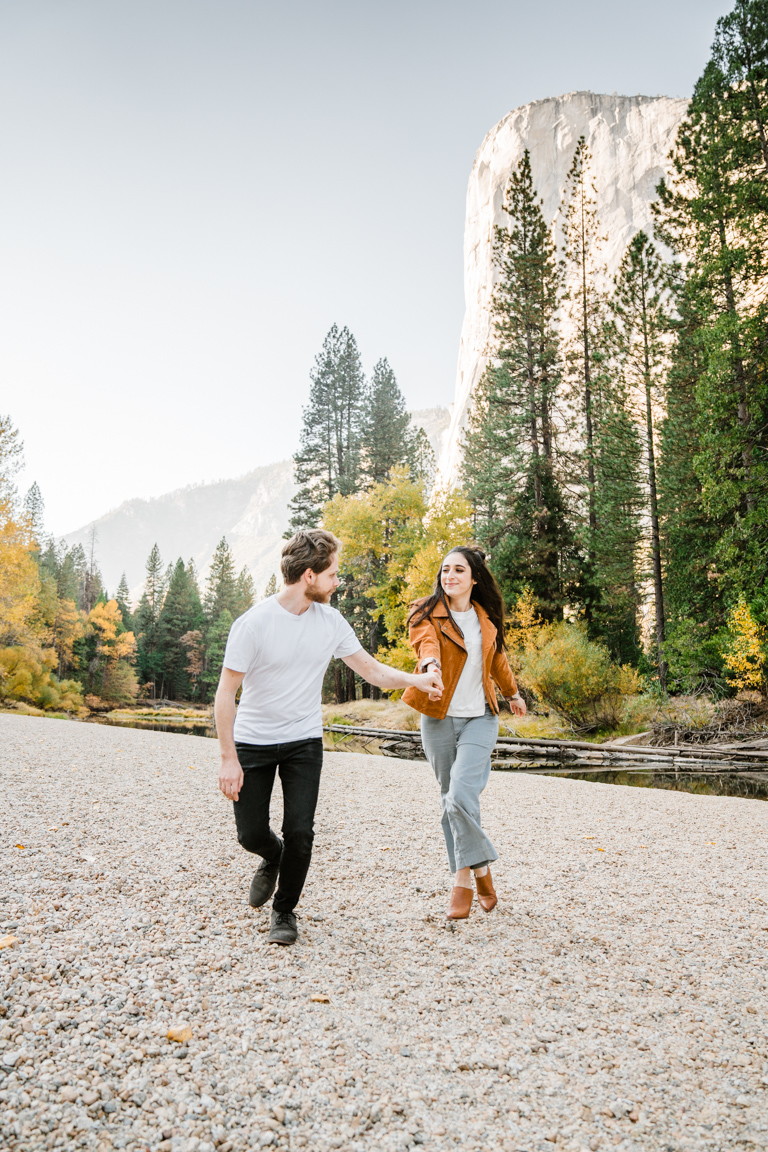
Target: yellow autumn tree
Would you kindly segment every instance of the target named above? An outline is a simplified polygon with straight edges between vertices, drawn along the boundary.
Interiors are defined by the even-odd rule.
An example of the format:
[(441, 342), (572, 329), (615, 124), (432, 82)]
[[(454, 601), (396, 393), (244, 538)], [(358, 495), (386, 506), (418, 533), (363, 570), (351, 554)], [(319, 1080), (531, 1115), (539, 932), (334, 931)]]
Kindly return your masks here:
[(536, 609), (537, 601), (531, 588), (526, 586), (509, 612), (506, 630), (506, 637), (511, 659), (519, 671), (520, 658), (521, 654), (534, 652), (544, 642), (546, 635), (546, 623)]
[(20, 465), (22, 447), (16, 430), (7, 416), (0, 416), (0, 699), (27, 702), (43, 708), (71, 710), (83, 704), (80, 689), (74, 681), (60, 681), (54, 673), (60, 661), (52, 644), (57, 598), (52, 583), (41, 580), (36, 554), (37, 544), (30, 521), (19, 508), (13, 479)]
[(757, 689), (763, 686), (766, 655), (764, 645), (766, 629), (755, 620), (743, 594), (741, 594), (736, 604), (731, 610), (727, 619), (727, 641), (722, 653), (724, 664), (728, 670), (727, 679), (730, 685), (738, 689)]
[(95, 639), (95, 653), (89, 668), (91, 686), (94, 692), (103, 699), (116, 703), (129, 703), (134, 701), (138, 693), (138, 680), (131, 666), (135, 660), (137, 645), (134, 633), (123, 629), (122, 613), (115, 599), (97, 603), (87, 617), (87, 633)]
[(375, 485), (365, 492), (346, 497), (338, 495), (324, 506), (323, 526), (339, 537), (343, 543), (342, 567), (355, 581), (362, 594), (373, 601), (372, 615), (383, 627), (387, 640), (387, 663), (411, 669), (415, 660), (406, 635), (406, 621), (410, 602), (431, 592), (442, 559), (451, 545), (468, 543), (472, 536), (471, 507), (462, 494), (451, 491), (437, 493), (429, 505), (422, 483), (411, 479), (405, 467), (394, 468), (387, 482)]

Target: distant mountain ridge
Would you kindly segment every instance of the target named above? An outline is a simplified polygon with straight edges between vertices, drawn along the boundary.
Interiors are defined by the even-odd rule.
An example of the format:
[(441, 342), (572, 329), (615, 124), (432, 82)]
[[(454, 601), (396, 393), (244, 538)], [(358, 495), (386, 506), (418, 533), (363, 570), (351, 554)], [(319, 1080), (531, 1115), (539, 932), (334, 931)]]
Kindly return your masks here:
[[(132, 499), (62, 539), (71, 547), (79, 542), (88, 552), (92, 528), (96, 528), (96, 555), (106, 588), (113, 594), (124, 571), (135, 600), (141, 595), (145, 562), (153, 545), (157, 543), (164, 561), (171, 564), (179, 557), (193, 560), (200, 576), (204, 578), (217, 543), (224, 535), (231, 546), (237, 568), (247, 565), (260, 596), (273, 572), (278, 575), (282, 537), (289, 523), (288, 505), (295, 491), (292, 459), (255, 468), (241, 477), (189, 486), (149, 499)], [(450, 422), (449, 409), (439, 407), (411, 412), (411, 422), (424, 428), (438, 457)]]

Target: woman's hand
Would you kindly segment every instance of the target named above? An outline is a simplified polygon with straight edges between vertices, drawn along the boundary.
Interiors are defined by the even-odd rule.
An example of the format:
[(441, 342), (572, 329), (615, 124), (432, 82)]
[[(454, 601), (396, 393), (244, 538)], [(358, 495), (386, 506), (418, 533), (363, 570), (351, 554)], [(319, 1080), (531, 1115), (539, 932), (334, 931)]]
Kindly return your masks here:
[(431, 665), (428, 671), (420, 674), (415, 674), (413, 677), (414, 686), (428, 694), (430, 700), (438, 701), (441, 698), (443, 689), (443, 684), (440, 671), (435, 665)]
[(527, 707), (519, 692), (511, 697), (506, 698), (511, 711), (515, 714), (521, 717), (525, 716), (527, 712)]

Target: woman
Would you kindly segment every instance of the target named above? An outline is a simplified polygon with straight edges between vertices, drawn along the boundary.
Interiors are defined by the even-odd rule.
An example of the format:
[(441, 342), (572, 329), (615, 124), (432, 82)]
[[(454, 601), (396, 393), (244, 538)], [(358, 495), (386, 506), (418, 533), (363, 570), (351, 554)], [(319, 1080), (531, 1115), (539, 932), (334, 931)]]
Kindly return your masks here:
[(444, 558), (432, 595), (414, 604), (409, 619), (409, 637), (417, 656), (417, 671), (424, 672), (433, 664), (441, 671), (444, 688), (440, 698), (409, 687), (402, 699), (421, 714), (421, 733), (424, 750), (440, 785), (442, 802), (442, 826), (454, 884), (447, 913), (449, 921), (469, 917), (473, 898), (472, 872), (475, 878), (479, 903), (487, 913), (498, 903), (488, 865), (499, 857), (481, 826), (479, 798), (488, 781), (491, 769), (491, 754), (497, 740), (499, 723), (494, 680), (516, 714), (523, 716), (526, 711), (504, 650), (504, 607), (500, 590), (485, 563), (485, 554), (478, 548), (457, 546)]

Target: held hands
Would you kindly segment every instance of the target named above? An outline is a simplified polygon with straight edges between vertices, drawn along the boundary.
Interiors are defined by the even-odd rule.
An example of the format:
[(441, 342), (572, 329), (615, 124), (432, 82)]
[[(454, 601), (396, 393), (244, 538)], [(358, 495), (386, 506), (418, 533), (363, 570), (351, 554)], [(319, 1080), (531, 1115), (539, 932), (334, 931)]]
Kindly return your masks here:
[(506, 698), (511, 711), (518, 716), (525, 716), (527, 712), (527, 707), (519, 692), (514, 696)]
[(425, 672), (414, 676), (414, 686), (427, 693), (430, 700), (438, 701), (441, 698), (443, 689), (443, 684), (440, 671), (435, 665), (430, 665), (429, 669)]
[(226, 757), (222, 755), (221, 764), (219, 772), (219, 788), (225, 797), (234, 801), (238, 800), (244, 777), (239, 760), (236, 755)]

